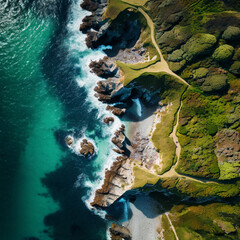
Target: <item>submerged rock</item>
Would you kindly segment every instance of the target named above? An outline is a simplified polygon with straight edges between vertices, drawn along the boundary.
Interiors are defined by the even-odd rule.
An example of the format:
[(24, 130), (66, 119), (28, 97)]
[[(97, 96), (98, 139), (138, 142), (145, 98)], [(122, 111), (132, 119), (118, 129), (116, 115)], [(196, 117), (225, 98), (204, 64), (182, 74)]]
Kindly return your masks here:
[(86, 139), (83, 139), (80, 145), (81, 145), (80, 154), (84, 155), (86, 157), (92, 156), (95, 152), (94, 146), (91, 142)]

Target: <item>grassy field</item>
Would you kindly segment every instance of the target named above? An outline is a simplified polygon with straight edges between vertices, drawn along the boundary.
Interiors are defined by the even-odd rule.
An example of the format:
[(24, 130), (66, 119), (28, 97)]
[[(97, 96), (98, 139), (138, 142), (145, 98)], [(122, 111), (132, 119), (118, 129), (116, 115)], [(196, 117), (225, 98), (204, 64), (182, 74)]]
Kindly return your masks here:
[(152, 185), (156, 184), (159, 179), (159, 176), (153, 174), (148, 171), (136, 166), (133, 167), (134, 179), (134, 183), (132, 187), (134, 189), (136, 189), (145, 186), (147, 184), (152, 184)]
[(134, 8), (142, 6), (143, 6), (150, 0), (126, 0), (128, 1), (120, 0), (108, 0), (108, 6), (106, 11), (104, 15), (104, 17), (109, 18), (113, 20), (117, 17), (119, 13), (129, 8)]

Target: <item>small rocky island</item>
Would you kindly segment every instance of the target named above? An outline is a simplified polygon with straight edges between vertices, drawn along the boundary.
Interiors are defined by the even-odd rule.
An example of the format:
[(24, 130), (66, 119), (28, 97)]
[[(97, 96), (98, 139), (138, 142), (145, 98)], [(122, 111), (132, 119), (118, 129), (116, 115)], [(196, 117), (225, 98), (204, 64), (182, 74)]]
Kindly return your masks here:
[[(154, 218), (158, 223), (155, 230), (158, 239), (174, 240), (179, 239), (240, 239), (240, 180), (240, 19), (240, 2), (236, 0), (156, 0), (152, 1), (146, 0), (84, 0), (80, 6), (93, 14), (84, 18), (80, 29), (86, 36), (86, 43), (89, 48), (96, 49), (102, 45), (110, 45), (111, 49), (104, 50), (106, 55), (102, 60), (91, 62), (90, 67), (95, 74), (103, 79), (94, 87), (95, 95), (103, 105), (118, 118), (132, 119), (127, 129), (123, 124), (112, 138), (113, 149), (118, 155), (110, 168), (106, 170), (102, 187), (96, 191), (92, 207), (107, 210), (121, 199), (129, 199), (140, 194), (152, 196), (160, 205)], [(123, 226), (113, 224), (110, 229), (112, 239), (137, 239), (136, 233), (132, 227), (131, 220)], [(94, 147), (85, 139), (81, 150), (83, 155), (93, 155)], [(137, 100), (141, 103), (142, 108), (140, 113), (133, 109)], [(113, 116), (102, 120), (108, 125), (114, 122)], [(144, 239), (145, 228), (138, 230), (143, 232), (138, 240)], [(70, 138), (67, 143), (72, 144)]]

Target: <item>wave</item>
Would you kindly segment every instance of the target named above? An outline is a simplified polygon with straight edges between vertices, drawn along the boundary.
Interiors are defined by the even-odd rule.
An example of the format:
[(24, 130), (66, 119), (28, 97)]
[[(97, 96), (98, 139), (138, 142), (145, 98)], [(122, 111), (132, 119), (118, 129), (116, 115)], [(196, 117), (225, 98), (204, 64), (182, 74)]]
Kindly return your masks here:
[[(92, 73), (89, 67), (90, 62), (98, 60), (105, 56), (103, 50), (112, 48), (109, 46), (101, 46), (99, 49), (95, 50), (88, 49), (85, 43), (86, 35), (79, 31), (79, 27), (84, 17), (91, 14), (91, 13), (80, 8), (81, 1), (77, 0), (72, 3), (70, 17), (67, 28), (69, 36), (66, 42), (69, 52), (68, 57), (76, 59), (75, 67), (79, 68), (80, 73), (75, 79), (79, 87), (85, 88), (87, 92), (87, 98), (86, 100), (90, 106), (89, 111), (96, 108), (98, 112), (97, 117), (102, 123), (99, 127), (102, 128), (103, 135), (101, 138), (95, 137), (94, 141), (98, 149), (98, 153), (96, 158), (93, 162), (93, 165), (95, 180), (91, 181), (85, 174), (81, 174), (76, 184), (77, 187), (80, 178), (82, 183), (88, 190), (87, 195), (82, 198), (88, 208), (103, 218), (105, 217), (105, 212), (93, 209), (90, 204), (93, 200), (95, 191), (102, 186), (105, 175), (105, 169), (109, 169), (118, 154), (111, 150), (114, 146), (111, 140), (113, 134), (122, 124), (119, 118), (115, 117), (112, 113), (106, 110), (106, 104), (100, 103), (95, 96), (94, 88), (97, 82), (102, 79)], [(110, 127), (101, 120), (107, 116), (112, 116), (116, 119)], [(93, 136), (92, 132), (88, 133), (86, 129), (85, 134), (86, 136), (90, 135)]]

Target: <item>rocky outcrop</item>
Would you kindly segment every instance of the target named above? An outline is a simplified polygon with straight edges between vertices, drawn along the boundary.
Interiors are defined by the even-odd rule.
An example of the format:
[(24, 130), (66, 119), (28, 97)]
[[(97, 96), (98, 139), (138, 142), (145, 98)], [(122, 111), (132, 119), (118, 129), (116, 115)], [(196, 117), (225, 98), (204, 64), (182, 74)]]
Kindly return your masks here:
[(122, 240), (122, 239), (126, 240), (130, 240), (132, 239), (131, 234), (128, 228), (122, 226), (117, 224), (112, 223), (112, 224), (109, 230), (110, 230), (111, 238), (111, 240)]
[(74, 138), (70, 136), (67, 136), (65, 140), (67, 145), (70, 146), (74, 143)]
[(132, 146), (130, 158), (141, 162), (141, 165), (143, 165), (149, 170), (157, 170), (153, 168), (157, 165), (158, 165), (159, 167), (161, 162), (159, 154), (154, 146), (152, 142), (149, 138), (148, 135), (144, 136), (139, 132), (136, 132), (136, 133), (133, 138), (132, 142)]
[(115, 115), (120, 117), (123, 116), (126, 111), (126, 110), (124, 107), (123, 109), (108, 105), (106, 108), (106, 110), (109, 110), (110, 111)]
[(114, 118), (112, 117), (107, 117), (103, 119), (103, 122), (109, 125), (113, 123), (114, 122)]
[(226, 129), (219, 132), (218, 131), (217, 138), (217, 142), (216, 153), (218, 157), (218, 161), (221, 162), (227, 161), (228, 162), (234, 162), (239, 161), (240, 163), (240, 134), (236, 130)]
[(216, 149), (215, 151), (218, 158), (218, 162), (220, 170), (221, 175), (220, 179), (229, 179), (233, 178), (238, 177), (240, 176), (240, 135), (238, 131), (229, 129), (224, 129), (217, 133), (216, 138), (217, 140)]
[(100, 61), (92, 61), (89, 66), (96, 75), (103, 78), (111, 78), (115, 76), (117, 74), (118, 70), (118, 69), (115, 63), (107, 57), (103, 57), (105, 58), (98, 60)]
[(95, 152), (94, 146), (91, 142), (86, 139), (83, 139), (80, 145), (81, 149), (80, 147), (80, 154), (81, 154), (86, 157), (88, 157), (92, 156)]
[(114, 133), (114, 137), (112, 139), (112, 143), (116, 145), (120, 150), (125, 152), (126, 148), (126, 144), (125, 142), (126, 138), (124, 133), (125, 127), (123, 124), (122, 125), (119, 130), (118, 130)]
[(131, 188), (132, 182), (132, 168), (131, 163), (127, 156), (122, 155), (122, 156), (117, 157), (116, 161), (114, 161), (110, 169), (105, 172), (104, 182), (100, 190), (99, 188), (95, 193), (94, 201), (90, 204), (94, 207), (99, 208), (105, 208), (109, 206), (125, 193), (125, 192)]

